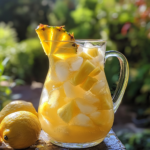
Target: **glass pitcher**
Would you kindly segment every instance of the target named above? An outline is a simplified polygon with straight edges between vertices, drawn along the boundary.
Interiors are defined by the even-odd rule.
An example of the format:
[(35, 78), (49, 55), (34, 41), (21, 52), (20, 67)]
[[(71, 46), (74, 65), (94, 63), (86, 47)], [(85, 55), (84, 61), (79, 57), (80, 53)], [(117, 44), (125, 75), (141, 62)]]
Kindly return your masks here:
[[(128, 63), (124, 55), (119, 52), (115, 51), (107, 51), (105, 54), (106, 46), (106, 42), (103, 40), (76, 40), (75, 42), (78, 46), (74, 49), (67, 48), (68, 43), (73, 45), (75, 43), (71, 41), (45, 41), (45, 45), (46, 45), (50, 48), (51, 44), (56, 43), (55, 54), (51, 54), (49, 57), (50, 66), (48, 72), (43, 89), (40, 100), (38, 112), (40, 121), (42, 128), (47, 134), (50, 138), (50, 142), (59, 146), (71, 148), (81, 148), (90, 147), (98, 144), (103, 141), (106, 136), (110, 130), (113, 124), (114, 118), (114, 114), (119, 106), (121, 102), (123, 96), (127, 85), (129, 73), (128, 67)], [(104, 64), (108, 57), (118, 57), (120, 64), (120, 76), (116, 90), (112, 98), (111, 95), (105, 74), (104, 69)]]

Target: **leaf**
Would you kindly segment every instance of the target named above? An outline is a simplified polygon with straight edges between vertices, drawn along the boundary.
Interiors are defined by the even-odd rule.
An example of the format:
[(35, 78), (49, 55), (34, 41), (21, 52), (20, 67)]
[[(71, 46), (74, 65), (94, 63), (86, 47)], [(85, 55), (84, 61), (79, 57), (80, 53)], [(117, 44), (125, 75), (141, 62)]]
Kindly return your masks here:
[(7, 81), (11, 79), (11, 77), (4, 75), (3, 75), (0, 77), (0, 81)]
[(135, 102), (138, 104), (143, 104), (147, 101), (146, 100), (147, 95), (145, 94), (137, 96)]
[(82, 8), (80, 7), (75, 10), (71, 12), (71, 15), (74, 20), (77, 24), (81, 24), (83, 22), (90, 22), (92, 18), (93, 14), (93, 11), (87, 8)]
[(0, 64), (0, 77), (2, 75), (4, 70), (4, 67), (1, 61)]
[(10, 58), (8, 57), (7, 57), (3, 60), (2, 65), (5, 67)]
[(5, 90), (6, 95), (10, 95), (12, 93), (11, 89), (7, 87)]
[(20, 79), (16, 79), (15, 81), (16, 85), (24, 85), (26, 83), (24, 81)]

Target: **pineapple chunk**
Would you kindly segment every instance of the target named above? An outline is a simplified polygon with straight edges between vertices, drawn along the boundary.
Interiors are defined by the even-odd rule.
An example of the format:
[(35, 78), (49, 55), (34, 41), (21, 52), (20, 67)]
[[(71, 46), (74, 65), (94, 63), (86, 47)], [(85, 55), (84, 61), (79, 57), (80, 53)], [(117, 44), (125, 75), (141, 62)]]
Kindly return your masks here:
[(101, 71), (100, 67), (97, 67), (88, 75), (92, 77), (98, 75)]
[(84, 81), (87, 77), (95, 68), (95, 66), (88, 60), (86, 60), (80, 68), (79, 70), (74, 76), (71, 80), (71, 83), (76, 86), (77, 85), (78, 85)]
[(89, 48), (88, 50), (88, 54), (92, 56), (93, 57), (94, 57), (98, 56), (99, 52), (98, 53), (98, 48), (94, 47), (96, 48)]
[(100, 104), (99, 107), (100, 105), (99, 109), (102, 110), (109, 110), (113, 108), (113, 104), (111, 95), (109, 94), (100, 94), (96, 96), (98, 97), (100, 101)]
[(73, 100), (71, 100), (71, 101), (63, 106), (57, 110), (57, 113), (60, 118), (65, 122), (68, 123), (71, 119), (73, 115), (73, 108), (74, 104), (73, 106)]
[(98, 80), (89, 76), (87, 78), (81, 86), (81, 88), (82, 88), (86, 91), (88, 91), (94, 84), (94, 82), (95, 84)]
[(92, 57), (84, 52), (82, 52), (78, 55), (81, 57), (82, 57), (82, 58), (87, 60), (88, 58), (88, 60), (92, 59)]

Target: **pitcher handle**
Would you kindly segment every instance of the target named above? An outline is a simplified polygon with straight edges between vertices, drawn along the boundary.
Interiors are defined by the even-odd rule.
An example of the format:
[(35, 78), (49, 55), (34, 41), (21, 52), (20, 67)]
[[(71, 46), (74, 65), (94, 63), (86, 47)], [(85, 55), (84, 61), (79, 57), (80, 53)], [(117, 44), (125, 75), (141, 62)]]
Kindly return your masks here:
[(116, 89), (112, 98), (113, 100), (114, 106), (113, 104), (114, 113), (116, 112), (122, 100), (128, 81), (129, 75), (129, 69), (128, 62), (124, 55), (121, 53), (117, 51), (111, 50), (110, 51), (106, 51), (105, 60), (106, 62), (107, 58), (112, 57), (117, 57), (120, 63), (120, 75)]

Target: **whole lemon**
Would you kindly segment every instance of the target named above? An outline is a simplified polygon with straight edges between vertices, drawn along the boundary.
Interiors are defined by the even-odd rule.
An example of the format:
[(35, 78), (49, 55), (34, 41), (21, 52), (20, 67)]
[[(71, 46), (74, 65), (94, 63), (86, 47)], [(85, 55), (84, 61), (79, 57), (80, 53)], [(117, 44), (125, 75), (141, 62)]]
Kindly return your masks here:
[(1, 110), (0, 115), (0, 122), (8, 115), (15, 112), (20, 111), (28, 111), (36, 115), (37, 117), (38, 115), (35, 109), (32, 104), (32, 103), (20, 100), (16, 100), (18, 101), (13, 101), (8, 104)]
[(15, 112), (8, 115), (3, 119), (0, 125), (0, 134), (5, 143), (8, 143), (11, 147), (15, 149), (19, 149), (26, 148), (34, 144), (38, 140), (41, 129), (41, 126), (39, 121), (37, 117), (37, 116), (30, 112), (26, 111), (17, 111), (19, 112)]

